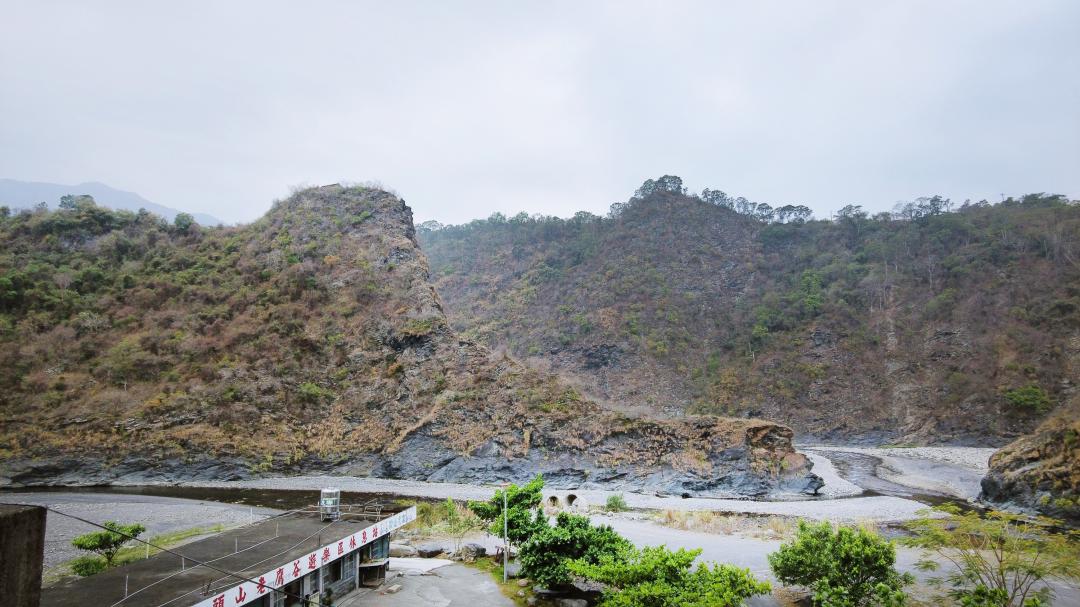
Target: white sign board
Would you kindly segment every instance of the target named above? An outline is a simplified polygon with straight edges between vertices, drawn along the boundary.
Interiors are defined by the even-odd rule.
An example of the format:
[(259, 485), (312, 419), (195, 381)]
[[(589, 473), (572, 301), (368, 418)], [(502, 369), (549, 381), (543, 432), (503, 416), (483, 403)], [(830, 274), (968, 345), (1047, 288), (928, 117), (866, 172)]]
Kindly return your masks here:
[(353, 534), (273, 569), (260, 576), (253, 576), (254, 582), (246, 582), (216, 594), (212, 597), (197, 603), (193, 607), (237, 607), (257, 600), (277, 589), (359, 549), (365, 545), (415, 520), (417, 509), (413, 506), (405, 510), (371, 525)]

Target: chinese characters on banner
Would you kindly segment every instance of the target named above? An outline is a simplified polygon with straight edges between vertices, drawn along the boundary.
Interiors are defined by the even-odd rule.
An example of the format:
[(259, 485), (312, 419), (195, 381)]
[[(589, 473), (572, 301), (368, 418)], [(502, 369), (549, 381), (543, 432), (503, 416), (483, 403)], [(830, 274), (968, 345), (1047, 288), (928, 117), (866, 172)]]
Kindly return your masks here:
[(274, 568), (259, 576), (255, 576), (251, 582), (247, 582), (217, 593), (191, 607), (238, 607), (260, 598), (272, 589), (279, 588), (326, 564), (348, 555), (369, 543), (415, 520), (417, 511), (414, 506), (373, 524), (368, 527), (292, 561)]

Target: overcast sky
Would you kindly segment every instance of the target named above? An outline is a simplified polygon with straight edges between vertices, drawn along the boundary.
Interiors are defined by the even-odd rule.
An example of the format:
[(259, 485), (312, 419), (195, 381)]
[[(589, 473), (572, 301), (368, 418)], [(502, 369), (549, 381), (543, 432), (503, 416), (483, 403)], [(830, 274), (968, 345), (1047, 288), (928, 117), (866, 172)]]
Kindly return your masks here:
[(376, 180), (402, 194), (419, 219), (458, 223), (499, 211), (569, 215), (578, 210), (604, 211), (650, 177), (677, 173), (694, 191), (708, 186), (770, 204), (806, 204), (822, 217), (851, 202), (878, 211), (918, 196), (939, 193), (960, 201), (1045, 190), (1080, 198), (1080, 3), (1073, 0), (972, 1), (610, 2), (71, 2), (2, 0), (0, 15), (0, 177), (66, 183), (98, 180), (168, 206), (213, 214), (228, 222), (254, 220), (293, 185)]

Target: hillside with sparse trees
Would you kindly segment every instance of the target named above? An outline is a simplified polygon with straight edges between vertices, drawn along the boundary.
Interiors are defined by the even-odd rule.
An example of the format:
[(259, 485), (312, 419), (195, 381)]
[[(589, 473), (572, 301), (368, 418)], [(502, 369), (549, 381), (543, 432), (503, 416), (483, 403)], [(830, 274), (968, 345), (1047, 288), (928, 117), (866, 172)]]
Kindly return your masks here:
[(777, 490), (800, 490), (810, 478), (808, 460), (791, 448), (792, 430), (768, 421), (709, 417), (662, 421), (603, 408), (571, 386), (459, 336), (448, 326), (441, 301), (428, 279), (428, 264), (415, 239), (411, 210), (400, 198), (379, 188), (335, 185), (298, 191), (248, 226), (206, 228), (182, 213), (169, 223), (147, 212), (109, 211), (87, 197), (65, 197), (57, 210), (0, 211), (0, 485), (232, 478), (312, 471), (443, 481), (494, 482), (546, 473), (554, 485), (618, 483), (667, 491), (762, 495)]
[(1078, 379), (1069, 372), (1066, 345), (1080, 330), (1080, 206), (1060, 196), (1036, 194), (994, 203), (925, 197), (872, 216), (857, 205), (846, 205), (834, 218), (816, 219), (801, 205), (770, 206), (710, 189), (691, 195), (676, 176), (647, 181), (627, 202), (614, 204), (604, 218), (583, 211), (570, 218), (498, 214), (463, 225), (420, 224), (419, 236), (453, 327), (540, 370), (557, 372), (585, 394), (613, 408), (666, 418), (695, 413), (775, 419), (797, 428), (802, 440), (846, 440), (923, 444), (954, 443), (997, 446), (1030, 430), (1073, 394)]

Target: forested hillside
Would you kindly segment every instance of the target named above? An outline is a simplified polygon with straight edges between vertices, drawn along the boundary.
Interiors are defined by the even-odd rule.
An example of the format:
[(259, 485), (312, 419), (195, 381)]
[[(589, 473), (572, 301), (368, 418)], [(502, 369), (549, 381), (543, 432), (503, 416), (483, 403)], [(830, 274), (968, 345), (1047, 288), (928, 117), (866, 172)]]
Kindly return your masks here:
[(858, 439), (910, 443), (1000, 444), (1031, 429), (1074, 390), (1077, 379), (1067, 372), (1064, 344), (1080, 330), (1080, 206), (1059, 196), (1032, 195), (995, 204), (924, 198), (873, 216), (850, 204), (832, 220), (812, 220), (806, 207), (787, 205), (776, 209), (712, 190), (689, 196), (676, 176), (647, 182), (627, 203), (615, 204), (606, 218), (582, 212), (569, 219), (496, 215), (461, 226), (421, 225), (419, 236), (453, 327), (496, 348), (505, 348), (535, 367), (557, 371), (589, 395), (614, 407), (660, 415), (695, 413), (764, 417), (793, 425), (805, 439)]
[(448, 327), (439, 298), (429, 282), (427, 261), (416, 245), (410, 209), (395, 196), (379, 189), (332, 186), (299, 191), (252, 225), (205, 229), (183, 214), (169, 224), (151, 214), (105, 210), (88, 198), (65, 198), (59, 211), (0, 212), (0, 484), (235, 478), (265, 472), (324, 470), (401, 478), (489, 482), (527, 478), (544, 471), (554, 484), (618, 481), (624, 485), (682, 491), (762, 494), (782, 487), (798, 490), (807, 484), (809, 463), (791, 449), (791, 430), (760, 420), (702, 418), (676, 421), (638, 419), (602, 409), (570, 387), (459, 337)]

